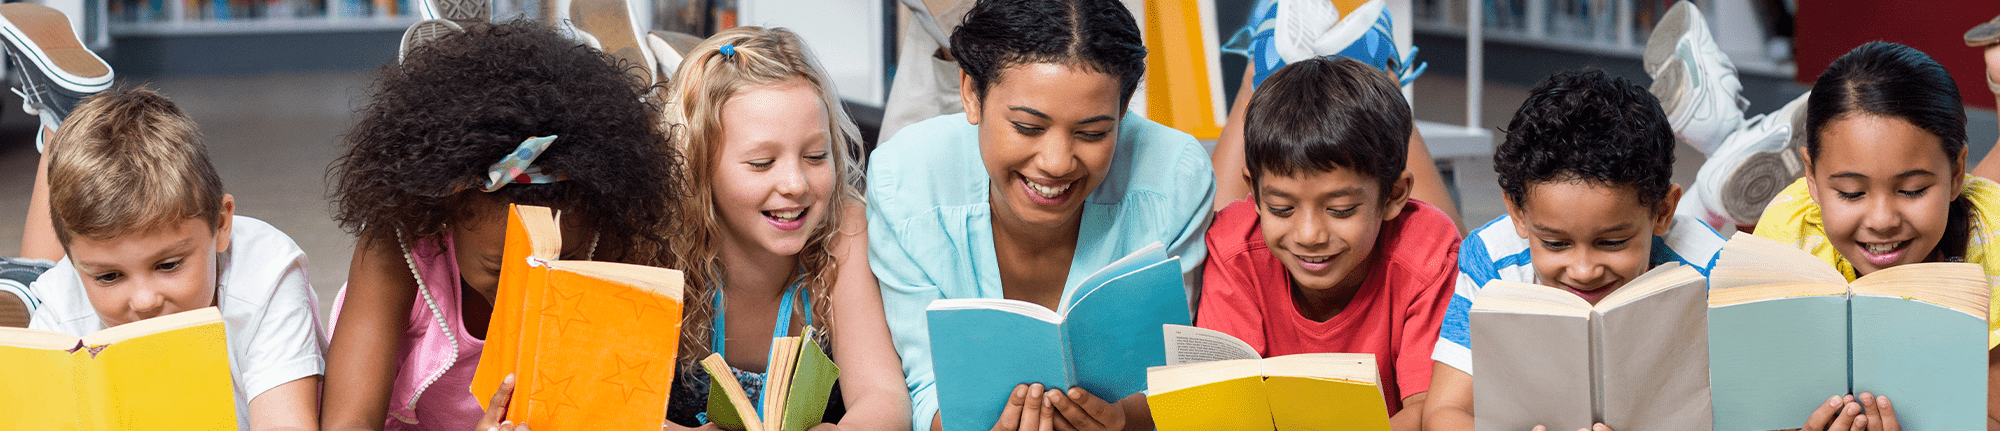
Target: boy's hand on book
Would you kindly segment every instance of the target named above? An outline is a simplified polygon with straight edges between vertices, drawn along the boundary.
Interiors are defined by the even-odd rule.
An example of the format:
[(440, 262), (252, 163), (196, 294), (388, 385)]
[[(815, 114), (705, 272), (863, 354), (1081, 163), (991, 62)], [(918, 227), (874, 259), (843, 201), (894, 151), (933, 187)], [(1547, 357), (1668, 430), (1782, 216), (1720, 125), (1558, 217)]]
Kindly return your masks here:
[(1049, 390), (1045, 397), (1054, 409), (1053, 428), (1060, 431), (1110, 431), (1123, 430), (1126, 424), (1125, 412), (1120, 406), (1105, 401), (1079, 387), (1071, 387), (1067, 393), (1057, 390)]
[(504, 379), (490, 400), (488, 409), (475, 426), (474, 431), (529, 431), (529, 427), (525, 424), (517, 424), (503, 420), (506, 415), (512, 392), (515, 386), (515, 375), (509, 374)]
[(1902, 431), (1896, 418), (1894, 408), (1886, 396), (1876, 396), (1868, 392), (1863, 392), (1858, 398), (1858, 402), (1863, 408), (1863, 420), (1868, 431)]
[(1049, 431), (1053, 430), (1052, 418), (1054, 413), (1043, 393), (1045, 387), (1039, 383), (1017, 385), (1010, 395), (1000, 418), (993, 428), (994, 431), (1025, 431), (1030, 430)]
[(1867, 430), (1867, 418), (1863, 413), (1863, 409), (1856, 401), (1853, 395), (1831, 397), (1824, 403), (1820, 404), (1808, 418), (1802, 431), (1860, 431)]

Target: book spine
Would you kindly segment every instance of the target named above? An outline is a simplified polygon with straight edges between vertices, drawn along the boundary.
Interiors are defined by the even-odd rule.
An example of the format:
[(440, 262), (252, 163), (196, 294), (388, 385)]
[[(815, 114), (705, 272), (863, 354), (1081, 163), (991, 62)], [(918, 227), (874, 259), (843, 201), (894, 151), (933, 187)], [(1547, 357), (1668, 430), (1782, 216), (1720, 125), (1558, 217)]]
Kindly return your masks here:
[(1606, 347), (1604, 342), (1605, 332), (1603, 325), (1603, 315), (1597, 311), (1592, 311), (1587, 322), (1588, 328), (1589, 363), (1591, 412), (1593, 423), (1606, 423), (1604, 368), (1606, 355), (1604, 351)]

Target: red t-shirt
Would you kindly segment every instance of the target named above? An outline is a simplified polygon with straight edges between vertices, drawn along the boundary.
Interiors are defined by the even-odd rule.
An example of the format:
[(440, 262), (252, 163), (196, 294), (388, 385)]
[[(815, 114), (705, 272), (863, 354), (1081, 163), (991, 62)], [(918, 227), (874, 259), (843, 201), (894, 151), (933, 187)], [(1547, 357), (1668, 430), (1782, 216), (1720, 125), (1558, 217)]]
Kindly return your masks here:
[(1197, 315), (1197, 326), (1224, 332), (1245, 341), (1266, 358), (1302, 353), (1375, 353), (1389, 415), (1402, 410), (1402, 397), (1428, 391), (1432, 368), (1431, 354), (1453, 293), (1460, 239), (1452, 221), (1434, 206), (1412, 199), (1398, 218), (1384, 222), (1374, 253), (1381, 253), (1361, 270), (1370, 274), (1345, 309), (1325, 322), (1315, 322), (1302, 316), (1294, 305), (1289, 273), (1266, 245), (1252, 200), (1235, 202), (1219, 213), (1206, 235), (1209, 257), (1205, 264), (1203, 292)]

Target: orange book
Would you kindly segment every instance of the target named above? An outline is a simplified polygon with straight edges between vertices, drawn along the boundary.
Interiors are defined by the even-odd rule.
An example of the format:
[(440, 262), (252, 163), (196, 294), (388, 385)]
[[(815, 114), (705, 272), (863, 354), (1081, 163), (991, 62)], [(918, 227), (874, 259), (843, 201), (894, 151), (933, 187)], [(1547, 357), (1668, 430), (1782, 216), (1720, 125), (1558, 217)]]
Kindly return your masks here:
[(483, 408), (508, 373), (516, 375), (516, 385), (506, 418), (541, 431), (642, 429), (657, 430), (664, 420), (680, 333), (683, 275), (677, 270), (619, 263), (559, 260), (561, 238), (556, 219), (548, 208), (511, 205), (499, 287), (482, 357), (470, 389)]

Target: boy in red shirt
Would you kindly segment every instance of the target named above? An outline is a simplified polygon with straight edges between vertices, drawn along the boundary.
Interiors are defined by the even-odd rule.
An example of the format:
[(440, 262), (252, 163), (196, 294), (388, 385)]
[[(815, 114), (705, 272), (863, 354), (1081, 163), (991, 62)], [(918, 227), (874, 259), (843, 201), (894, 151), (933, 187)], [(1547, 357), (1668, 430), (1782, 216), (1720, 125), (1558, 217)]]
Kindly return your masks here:
[(1413, 125), (1410, 110), (1394, 81), (1381, 71), (1351, 59), (1338, 57), (1293, 63), (1272, 74), (1248, 104), (1246, 119), (1246, 179), (1253, 193), (1219, 212), (1206, 237), (1210, 255), (1204, 270), (1204, 293), (1197, 312), (1196, 326), (1222, 331), (1245, 341), (1266, 357), (1305, 353), (1374, 353), (1393, 429), (1417, 430), (1431, 374), (1431, 353), (1453, 291), (1460, 238), (1451, 219), (1431, 205), (1409, 198), (1413, 175), (1405, 169), (1406, 147)]

